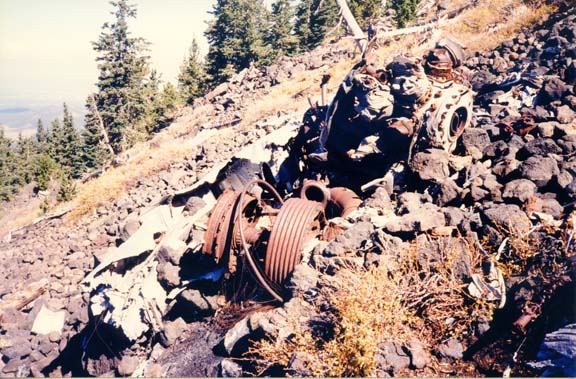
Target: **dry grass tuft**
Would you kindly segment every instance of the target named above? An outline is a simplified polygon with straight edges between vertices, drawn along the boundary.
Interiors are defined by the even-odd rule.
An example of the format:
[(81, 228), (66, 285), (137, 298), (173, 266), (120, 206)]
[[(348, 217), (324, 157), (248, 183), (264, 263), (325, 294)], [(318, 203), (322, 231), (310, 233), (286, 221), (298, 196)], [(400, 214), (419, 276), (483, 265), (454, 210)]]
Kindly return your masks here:
[[(441, 260), (433, 264), (422, 264), (418, 258), (419, 247), (414, 243), (411, 249), (399, 253), (397, 268), (390, 270), (385, 267), (374, 267), (368, 270), (340, 270), (334, 280), (335, 286), (320, 293), (333, 308), (333, 316), (335, 320), (334, 337), (329, 339), (313, 334), (307, 326), (298, 326), (294, 320), (295, 336), (288, 340), (261, 340), (256, 342), (250, 353), (257, 356), (256, 361), (262, 371), (275, 362), (286, 368), (295, 352), (303, 359), (312, 376), (370, 376), (375, 374), (376, 365), (375, 356), (383, 342), (394, 342), (406, 347), (414, 337), (430, 347), (451, 336), (457, 335), (461, 338), (471, 334), (474, 321), (481, 317), (491, 318), (495, 304), (471, 299), (465, 290), (464, 282), (456, 277), (456, 264), (462, 253), (453, 247), (456, 243), (447, 244), (451, 247), (440, 245)], [(482, 255), (477, 249), (468, 247), (465, 251), (474, 272), (481, 272)]]

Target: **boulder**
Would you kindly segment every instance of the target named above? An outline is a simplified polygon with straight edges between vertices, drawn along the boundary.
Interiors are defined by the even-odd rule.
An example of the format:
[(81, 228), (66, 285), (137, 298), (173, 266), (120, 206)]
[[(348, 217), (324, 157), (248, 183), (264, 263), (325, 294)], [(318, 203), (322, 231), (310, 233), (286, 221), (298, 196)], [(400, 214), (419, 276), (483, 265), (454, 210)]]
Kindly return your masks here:
[(493, 227), (501, 227), (507, 230), (512, 230), (522, 234), (528, 232), (532, 225), (528, 217), (525, 212), (521, 210), (519, 206), (515, 204), (492, 204), (482, 211), (483, 216)]
[(241, 345), (241, 341), (245, 340), (248, 338), (252, 331), (249, 324), (249, 317), (246, 317), (236, 323), (233, 327), (228, 330), (224, 337), (223, 344), (224, 348), (229, 355), (231, 355), (237, 346)]
[(466, 152), (471, 152), (472, 148), (476, 148), (477, 150), (482, 151), (491, 143), (490, 138), (486, 130), (479, 128), (466, 128), (462, 134), (461, 140)]
[(459, 199), (463, 189), (459, 187), (455, 182), (455, 181), (450, 178), (438, 184), (437, 189), (435, 196), (435, 203), (442, 207), (447, 205)]
[(410, 365), (410, 358), (406, 352), (400, 344), (393, 342), (385, 342), (380, 344), (377, 351), (374, 356), (374, 360), (378, 368), (391, 373), (394, 374), (406, 368)]
[(158, 264), (157, 269), (158, 274), (158, 278), (163, 285), (168, 288), (173, 288), (179, 285), (181, 280), (180, 275), (180, 267), (168, 262), (165, 262)]
[(445, 219), (444, 215), (438, 207), (433, 204), (428, 203), (422, 205), (418, 211), (409, 213), (393, 218), (384, 225), (384, 229), (388, 232), (393, 234), (398, 233), (418, 233), (432, 230), (433, 228), (445, 226)]
[(563, 105), (561, 106), (556, 108), (555, 111), (556, 117), (559, 122), (563, 124), (571, 124), (576, 118), (576, 112), (575, 112), (567, 105)]
[(458, 340), (454, 338), (450, 338), (449, 340), (444, 343), (440, 344), (435, 350), (436, 355), (442, 360), (455, 361), (463, 358), (464, 348), (462, 344)]
[(571, 154), (575, 152), (576, 150), (576, 134), (568, 134), (559, 139), (557, 144), (561, 147), (564, 154)]
[(202, 317), (208, 316), (214, 313), (218, 306), (217, 301), (217, 296), (209, 296), (200, 292), (199, 290), (193, 289), (185, 289), (180, 295), (178, 301), (180, 305), (186, 309), (188, 317), (192, 315)]
[(550, 154), (562, 154), (562, 149), (550, 138), (537, 138), (533, 140), (526, 143), (523, 147), (517, 154), (517, 159), (523, 160), (531, 156), (546, 156)]
[(548, 104), (556, 100), (560, 100), (569, 92), (569, 88), (560, 78), (552, 78), (546, 79), (538, 95), (539, 104)]
[(540, 188), (548, 184), (552, 177), (558, 174), (559, 170), (557, 162), (553, 157), (532, 156), (521, 163), (519, 169), (522, 177), (535, 183)]
[(163, 330), (161, 334), (161, 340), (162, 344), (166, 347), (172, 346), (185, 331), (187, 329), (187, 325), (185, 321), (181, 318), (177, 318), (176, 320), (164, 322), (163, 326)]
[(242, 367), (237, 363), (229, 359), (225, 358), (220, 363), (220, 373), (221, 377), (242, 377), (243, 375)]
[(412, 338), (409, 344), (407, 349), (410, 357), (410, 366), (416, 369), (422, 369), (428, 365), (432, 362), (431, 358), (429, 354), (425, 349), (422, 343), (416, 338)]
[(450, 174), (449, 167), (449, 154), (447, 151), (439, 149), (429, 149), (425, 151), (416, 153), (410, 162), (410, 169), (422, 180), (440, 182), (448, 178)]
[(505, 185), (503, 191), (502, 196), (507, 202), (522, 204), (532, 197), (533, 197), (536, 192), (537, 188), (535, 184), (529, 180), (525, 179), (517, 179), (509, 182)]
[(321, 254), (326, 257), (339, 256), (345, 255), (346, 253), (355, 252), (364, 246), (365, 241), (369, 240), (371, 235), (374, 231), (374, 225), (369, 222), (356, 222), (353, 226), (342, 233), (329, 243)]
[(140, 359), (134, 356), (126, 355), (121, 358), (119, 365), (118, 363), (117, 371), (120, 376), (130, 376), (135, 372), (138, 367), (140, 363)]
[(187, 244), (183, 241), (179, 239), (173, 238), (167, 239), (165, 238), (162, 242), (162, 244), (159, 250), (159, 256), (163, 261), (171, 263), (175, 265), (179, 265), (182, 257), (187, 249)]

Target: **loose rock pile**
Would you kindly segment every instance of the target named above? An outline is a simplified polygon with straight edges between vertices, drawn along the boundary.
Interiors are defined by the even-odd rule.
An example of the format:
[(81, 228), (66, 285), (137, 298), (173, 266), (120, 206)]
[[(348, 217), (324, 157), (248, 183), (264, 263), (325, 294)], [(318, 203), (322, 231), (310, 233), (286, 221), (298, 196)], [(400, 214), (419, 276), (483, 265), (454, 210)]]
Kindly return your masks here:
[[(466, 62), (473, 73), (471, 81), (479, 95), (476, 102), (476, 127), (465, 130), (459, 147), (452, 156), (441, 150), (432, 149), (416, 154), (410, 165), (410, 172), (390, 185), (378, 188), (357, 213), (348, 219), (353, 225), (332, 242), (315, 249), (308, 264), (298, 267), (292, 280), (295, 298), (284, 307), (291, 311), (274, 310), (266, 313), (265, 319), (277, 319), (280, 314), (292, 314), (287, 318), (304, 319), (299, 326), (313, 333), (310, 320), (337, 317), (329, 308), (318, 314), (324, 301), (317, 296), (332, 281), (338, 282), (339, 270), (384, 265), (392, 270), (405, 250), (415, 243), (422, 268), (442, 260), (447, 251), (458, 251), (453, 273), (465, 284), (470, 283), (474, 269), (466, 246), (458, 247), (467, 239), (492, 251), (492, 258), (500, 259), (505, 267), (516, 267), (506, 276), (502, 295), (506, 295), (507, 303), (491, 326), (484, 317), (474, 321), (474, 335), (457, 335), (436, 346), (417, 349), (412, 346), (391, 346), (392, 342), (379, 345), (376, 374), (393, 375), (416, 375), (435, 359), (452, 362), (465, 356), (475, 362), (477, 370), (485, 374), (501, 374), (512, 361), (512, 357), (526, 331), (523, 321), (528, 317), (532, 323), (544, 311), (548, 321), (534, 322), (528, 338), (537, 347), (544, 334), (575, 321), (573, 312), (563, 309), (560, 298), (571, 303), (576, 271), (569, 257), (574, 257), (572, 212), (575, 199), (574, 141), (576, 137), (574, 84), (576, 15), (573, 10), (556, 16), (545, 25), (532, 31), (527, 31), (490, 53), (478, 53)], [(572, 368), (565, 362), (575, 354), (565, 348), (575, 340), (563, 331), (564, 342), (555, 345), (548, 342), (539, 358), (554, 355), (553, 362), (524, 364), (518, 372), (532, 375), (545, 368), (550, 372), (570, 375)], [(295, 351), (289, 363), (281, 368), (294, 375), (312, 375), (307, 367), (313, 359)], [(292, 338), (291, 333), (277, 329), (265, 332), (279, 345)], [(263, 329), (242, 329), (247, 339), (256, 339)], [(493, 335), (499, 333), (515, 341), (507, 345)], [(532, 315), (526, 304), (538, 304), (538, 315)], [(533, 350), (531, 355), (526, 351), (524, 359), (536, 359)], [(426, 346), (426, 341), (416, 341), (416, 346)], [(240, 322), (253, 322), (254, 315)], [(311, 274), (310, 266), (321, 273)], [(564, 228), (569, 240), (563, 238)], [(552, 354), (549, 346), (556, 346)]]

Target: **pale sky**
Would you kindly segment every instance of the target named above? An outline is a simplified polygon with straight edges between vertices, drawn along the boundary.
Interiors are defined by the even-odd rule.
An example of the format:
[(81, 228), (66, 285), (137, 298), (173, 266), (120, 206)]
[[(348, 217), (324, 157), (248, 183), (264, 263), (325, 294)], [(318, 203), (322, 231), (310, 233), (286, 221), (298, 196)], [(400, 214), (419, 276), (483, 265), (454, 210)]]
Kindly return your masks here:
[[(113, 22), (115, 17), (109, 13), (114, 9), (107, 0), (0, 0), (0, 109), (14, 107), (70, 103), (83, 103), (87, 95), (94, 90), (98, 73), (95, 60), (96, 55), (90, 42), (97, 40), (104, 22)], [(175, 83), (179, 68), (194, 38), (198, 41), (203, 52), (208, 51), (204, 34), (206, 23), (211, 17), (207, 12), (213, 9), (214, 0), (131, 0), (137, 7), (137, 18), (129, 20), (129, 29), (134, 37), (142, 37), (151, 42), (149, 54), (152, 66), (160, 73), (163, 80)], [(0, 123), (3, 121), (0, 113)]]

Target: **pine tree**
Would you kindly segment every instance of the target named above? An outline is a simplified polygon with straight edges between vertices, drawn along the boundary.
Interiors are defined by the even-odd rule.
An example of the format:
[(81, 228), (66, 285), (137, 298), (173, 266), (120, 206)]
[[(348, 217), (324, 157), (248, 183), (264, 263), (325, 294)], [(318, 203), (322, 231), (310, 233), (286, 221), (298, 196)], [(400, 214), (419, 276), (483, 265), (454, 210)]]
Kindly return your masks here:
[(83, 142), (82, 149), (82, 158), (86, 166), (87, 170), (91, 170), (99, 168), (107, 161), (112, 158), (113, 152), (107, 143), (107, 133), (104, 125), (97, 108), (97, 95), (93, 94), (88, 96), (85, 105), (87, 112), (84, 119), (84, 128), (82, 132), (82, 138)]
[(47, 152), (51, 159), (59, 165), (63, 165), (65, 162), (65, 140), (64, 131), (60, 119), (57, 118), (52, 121), (51, 126), (47, 135)]
[(57, 163), (46, 153), (42, 153), (35, 157), (35, 161), (33, 165), (34, 169), (33, 173), (37, 188), (41, 191), (46, 191), (49, 187), (50, 181), (55, 174), (58, 169)]
[(419, 0), (391, 0), (391, 8), (395, 10), (396, 15), (395, 17), (398, 27), (401, 28), (405, 27), (408, 22), (414, 20), (416, 13), (417, 7), (419, 3)]
[(82, 158), (82, 143), (80, 135), (74, 126), (73, 118), (65, 102), (63, 105), (63, 125), (62, 129), (63, 135), (63, 156), (61, 161), (68, 175), (72, 178), (76, 179), (80, 177), (83, 172), (85, 172), (86, 167)]
[(290, 56), (297, 53), (299, 41), (293, 30), (294, 25), (293, 20), (295, 16), (295, 11), (291, 3), (291, 0), (276, 0), (272, 5), (270, 35), (269, 39), (275, 55), (277, 57), (284, 55)]
[(39, 152), (45, 152), (47, 148), (47, 144), (48, 132), (44, 127), (43, 123), (41, 119), (38, 119), (37, 124), (37, 128), (35, 137), (38, 145), (38, 148)]
[(136, 18), (136, 7), (123, 0), (110, 2), (117, 9), (112, 13), (115, 17), (115, 23), (104, 23), (98, 41), (92, 43), (94, 49), (98, 54), (96, 61), (98, 62), (99, 76), (97, 86), (99, 90), (97, 98), (97, 107), (109, 137), (110, 143), (115, 153), (119, 153), (128, 147), (129, 143), (126, 139), (126, 135), (131, 126), (137, 126), (146, 113), (147, 101), (141, 97), (145, 79), (149, 71), (148, 57), (143, 55), (148, 43), (142, 38), (132, 38), (128, 29), (128, 18)]
[(208, 40), (209, 48), (207, 59), (207, 72), (210, 76), (210, 84), (214, 86), (227, 80), (236, 72), (248, 67), (253, 63), (257, 65), (270, 63), (273, 56), (271, 47), (266, 42), (266, 36), (268, 29), (267, 21), (269, 17), (268, 12), (264, 5), (262, 0), (217, 0), (212, 12), (214, 19), (209, 24), (205, 34)]
[(164, 86), (162, 91), (156, 100), (154, 111), (155, 113), (155, 130), (152, 132), (156, 132), (168, 126), (173, 121), (181, 101), (181, 99), (175, 87), (170, 83), (166, 83)]
[(23, 184), (32, 182), (33, 165), (33, 161), (36, 154), (36, 147), (34, 142), (31, 137), (24, 137), (20, 132), (15, 147), (15, 173)]
[(17, 158), (11, 140), (5, 136), (4, 129), (0, 126), (0, 201), (6, 201), (10, 200), (19, 187), (22, 185), (22, 181), (17, 172)]
[(338, 18), (338, 7), (334, 0), (304, 0), (297, 6), (295, 29), (300, 42), (300, 49), (306, 51), (312, 50), (322, 43), (327, 33), (337, 24)]
[(382, 16), (384, 8), (382, 0), (348, 0), (349, 5), (350, 9), (354, 16), (360, 27), (366, 30), (370, 23), (376, 19)]
[(196, 39), (194, 38), (190, 47), (188, 54), (185, 58), (180, 67), (180, 72), (178, 76), (178, 91), (181, 97), (186, 104), (192, 104), (194, 99), (204, 94), (206, 87), (206, 83), (207, 79), (205, 67), (200, 56), (200, 51)]

